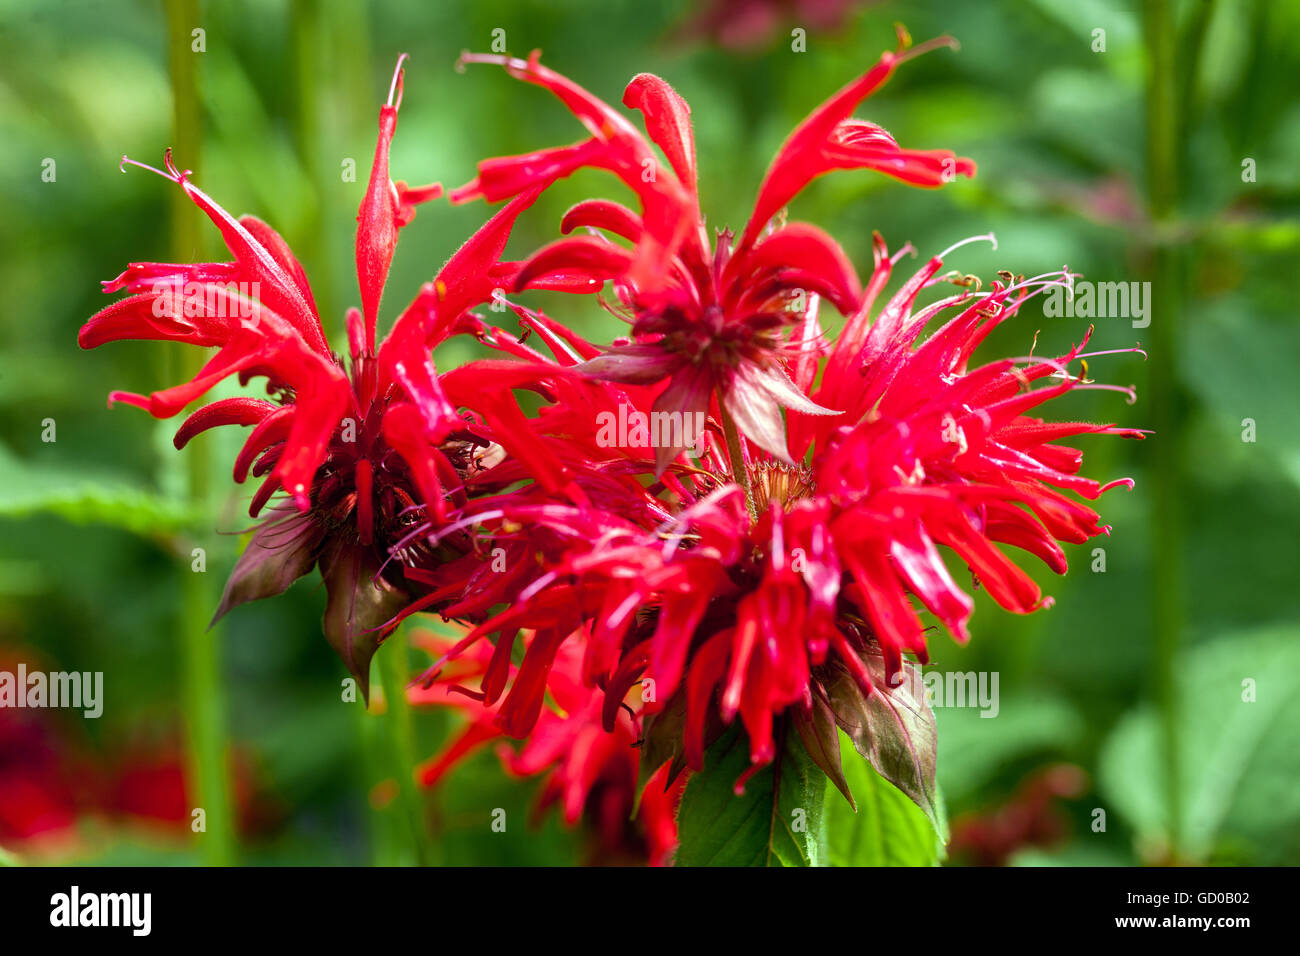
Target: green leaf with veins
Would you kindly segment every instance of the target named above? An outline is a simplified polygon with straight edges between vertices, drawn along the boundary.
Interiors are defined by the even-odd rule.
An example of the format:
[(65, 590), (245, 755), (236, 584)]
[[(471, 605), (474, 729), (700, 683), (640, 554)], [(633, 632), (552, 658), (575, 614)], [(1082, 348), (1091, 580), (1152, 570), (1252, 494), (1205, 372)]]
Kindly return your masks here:
[(706, 753), (704, 770), (692, 775), (687, 785), (678, 814), (679, 840), (676, 863), (683, 866), (827, 866), (824, 825), (824, 805), (828, 779), (806, 753), (799, 735), (791, 728), (787, 731), (774, 761), (747, 779), (743, 793), (735, 793), (735, 782), (750, 766), (748, 737), (738, 729), (729, 730)]
[(857, 805), (856, 813), (847, 801), (831, 795), (826, 810), (826, 825), (830, 864), (836, 866), (935, 866), (944, 855), (941, 837), (923, 811), (905, 794), (875, 771), (866, 759), (855, 753), (847, 736), (843, 735), (850, 746), (841, 748), (844, 757), (842, 768)]

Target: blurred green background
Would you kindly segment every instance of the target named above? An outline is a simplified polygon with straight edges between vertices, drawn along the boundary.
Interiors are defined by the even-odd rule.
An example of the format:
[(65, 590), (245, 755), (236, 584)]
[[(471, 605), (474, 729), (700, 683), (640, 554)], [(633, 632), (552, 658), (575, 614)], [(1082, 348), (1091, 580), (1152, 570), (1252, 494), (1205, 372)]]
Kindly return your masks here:
[[(166, 182), (143, 171), (118, 172), (121, 154), (157, 165), (165, 146), (227, 210), (261, 216), (286, 237), (304, 264), (337, 349), (345, 308), (359, 303), (351, 247), (379, 112), (398, 53), (411, 54), (391, 168), (394, 179), (461, 185), (481, 158), (576, 141), (583, 131), (553, 98), (488, 67), (452, 70), (460, 50), (488, 50), (498, 28), (515, 56), (540, 47), (545, 62), (615, 104), (633, 73), (659, 72), (692, 104), (704, 205), (712, 226), (742, 226), (768, 159), (796, 121), (893, 45), (896, 20), (918, 41), (949, 32), (962, 46), (915, 60), (857, 111), (912, 148), (950, 148), (979, 162), (979, 176), (930, 193), (863, 172), (822, 178), (792, 205), (791, 215), (826, 227), (866, 273), (873, 229), (928, 256), (969, 235), (995, 231), (999, 247), (966, 246), (947, 265), (991, 279), (1000, 268), (1031, 276), (1066, 265), (1093, 281), (1152, 282), (1151, 327), (1098, 318), (1092, 348), (1147, 348), (1091, 362), (1095, 380), (1137, 387), (1136, 405), (1113, 392), (1078, 391), (1047, 413), (1155, 429), (1147, 442), (1084, 438), (1086, 474), (1137, 479), (1100, 502), (1111, 537), (1070, 549), (1071, 575), (1033, 572), (1058, 602), (1048, 612), (1016, 619), (980, 596), (968, 650), (935, 635), (935, 668), (999, 674), (1000, 713), (941, 708), (939, 775), (955, 830), (951, 863), (1290, 863), (1300, 859), (1300, 528), (1295, 263), (1300, 251), (1300, 3), (1017, 0), (849, 4), (839, 25), (809, 29), (806, 53), (791, 50), (791, 34), (815, 5), (771, 4), (774, 27), (742, 38), (692, 25), (692, 4), (624, 0), (357, 5), (339, 0), (191, 3), (0, 0), (0, 245), (0, 666), (105, 672), (106, 706), (98, 721), (67, 712), (0, 712), (0, 846), (25, 859), (87, 862), (410, 863), (412, 852), (391, 794), (391, 716), (339, 701), (343, 669), (318, 632), (323, 595), (312, 575), (279, 599), (241, 608), (205, 637), (203, 628), (238, 549), (250, 490), (230, 484), (229, 467), (242, 435), (208, 432), (180, 455), (169, 444), (175, 424), (104, 404), (110, 388), (146, 392), (180, 380), (179, 351), (135, 342), (80, 352), (76, 329), (107, 301), (97, 286), (133, 261), (224, 257), (216, 231)], [(527, 817), (539, 782), (509, 778), (489, 750), (464, 764), (430, 799), (436, 863), (574, 863), (595, 858), (590, 835), (543, 814), (539, 826), (491, 832), (492, 808)], [(385, 299), (385, 322), (489, 214), (481, 203), (455, 207), (429, 204), (403, 233)], [(982, 356), (1059, 353), (1083, 336), (1089, 320), (1043, 317), (1038, 300), (997, 331)], [(521, 255), (556, 236), (563, 209), (589, 195), (624, 197), (612, 177), (586, 172), (558, 185), (521, 220), (510, 249)], [(413, 753), (432, 755), (457, 724), (450, 712), (415, 713)], [(618, 333), (612, 321), (584, 304), (538, 299), (600, 342)], [(218, 818), (201, 837), (189, 832), (193, 805)], [(472, 353), (458, 343), (437, 355), (444, 369)], [(207, 572), (191, 572), (192, 548), (206, 549)]]

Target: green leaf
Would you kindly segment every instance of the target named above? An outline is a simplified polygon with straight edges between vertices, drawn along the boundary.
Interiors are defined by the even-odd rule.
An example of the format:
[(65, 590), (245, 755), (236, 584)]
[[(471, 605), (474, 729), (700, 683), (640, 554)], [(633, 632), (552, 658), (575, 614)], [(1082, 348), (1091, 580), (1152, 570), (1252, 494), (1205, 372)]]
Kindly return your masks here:
[(183, 502), (140, 489), (127, 477), (68, 470), (24, 462), (0, 445), (0, 486), (6, 490), (0, 498), (0, 516), (19, 517), (41, 513), (57, 515), (75, 523), (108, 525), (146, 536), (175, 532), (192, 524), (195, 516), (191, 508)]
[(825, 812), (830, 863), (835, 866), (933, 866), (938, 864), (943, 852), (939, 834), (924, 812), (905, 794), (878, 774), (867, 761), (850, 748), (845, 748), (844, 772), (857, 804), (856, 813), (848, 803), (832, 796)]
[[(1300, 790), (1294, 784), (1300, 777), (1300, 630), (1290, 625), (1215, 640), (1187, 652), (1179, 672), (1179, 787), (1184, 815), (1179, 856), (1197, 862), (1244, 854), (1255, 863), (1291, 864), (1300, 852)], [(1107, 801), (1149, 845), (1168, 845), (1169, 825), (1159, 714), (1147, 704), (1121, 720), (1101, 753), (1100, 786)]]
[(704, 770), (692, 775), (686, 787), (678, 814), (679, 844), (675, 861), (682, 866), (827, 866), (823, 815), (827, 778), (807, 754), (798, 735), (790, 728), (774, 762), (748, 779), (742, 794), (735, 794), (735, 781), (750, 767), (748, 737), (736, 728), (723, 735), (706, 753)]
[[(1218, 436), (1230, 439), (1217, 443), (1216, 470), (1237, 473), (1251, 469), (1265, 469), (1271, 473), (1280, 472), (1300, 485), (1300, 432), (1294, 412), (1294, 400), (1282, 391), (1260, 388), (1259, 382), (1287, 381), (1292, 373), (1290, 362), (1300, 349), (1300, 328), (1295, 323), (1252, 321), (1254, 307), (1245, 295), (1225, 295), (1202, 307), (1194, 322), (1187, 323), (1183, 362), (1187, 384), (1202, 400), (1205, 415), (1215, 424)], [(1250, 440), (1245, 439), (1247, 419), (1253, 424)], [(1224, 355), (1232, 355), (1232, 362), (1224, 362)]]
[(281, 594), (299, 578), (309, 573), (316, 565), (322, 533), (311, 514), (300, 514), (296, 512), (265, 522), (254, 532), (227, 580), (221, 601), (211, 621), (213, 625), (233, 608), (245, 603)]

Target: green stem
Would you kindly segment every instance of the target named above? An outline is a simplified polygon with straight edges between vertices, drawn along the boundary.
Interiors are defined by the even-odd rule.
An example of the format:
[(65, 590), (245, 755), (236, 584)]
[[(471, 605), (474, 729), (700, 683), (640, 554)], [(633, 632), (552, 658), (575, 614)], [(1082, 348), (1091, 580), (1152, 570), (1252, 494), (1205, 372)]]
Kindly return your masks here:
[[(322, 156), (327, 154), (323, 146), (320, 118), (320, 88), (325, 81), (321, 63), (322, 34), (320, 0), (293, 0), (291, 7), (291, 45), (296, 97), (292, 130), (296, 152), (310, 186), (311, 201), (301, 221), (295, 242), (298, 258), (306, 264), (309, 272), (326, 261), (323, 237), (325, 229), (322, 213), (322, 204), (327, 194)], [(339, 330), (333, 328), (336, 279), (333, 270), (318, 268), (314, 271), (313, 293), (327, 336)]]
[[(179, 554), (182, 578), (178, 628), (181, 647), (182, 707), (187, 725), (189, 774), (195, 808), (204, 810), (204, 828), (200, 842), (207, 865), (222, 866), (235, 862), (235, 846), (224, 703), (217, 632), (205, 627), (217, 600), (206, 570), (207, 554), (202, 572), (195, 569), (192, 548)], [(199, 23), (197, 0), (166, 0), (168, 60), (173, 96), (173, 148), (183, 168), (198, 169), (200, 148), (199, 105), (197, 86), (197, 55), (192, 50), (192, 31)], [(174, 190), (171, 209), (171, 240), (175, 261), (190, 261), (198, 254), (202, 238), (196, 213), (181, 190)], [(196, 442), (186, 453), (188, 489), (191, 500), (200, 504), (207, 499), (209, 463), (205, 445)], [(192, 374), (202, 365), (200, 356), (176, 362)], [(198, 528), (192, 529), (191, 540), (202, 541), (206, 552), (207, 536)], [(174, 361), (171, 349), (163, 360), (170, 366)]]
[(367, 810), (366, 817), (372, 865), (384, 867), (401, 866), (405, 861), (407, 846), (397, 828), (393, 813), (374, 807), (371, 801), (376, 787), (387, 779), (389, 762), (385, 737), (386, 725), (383, 717), (367, 709), (358, 702), (354, 705), (358, 718), (358, 759), (357, 764), (359, 788), (366, 798)]
[(724, 403), (719, 401), (719, 409), (729, 456), (732, 478), (744, 491), (748, 511), (752, 521), (757, 522), (758, 518), (757, 507), (745, 462), (738, 430)]
[(428, 866), (434, 862), (434, 854), (422, 798), (415, 781), (414, 770), (417, 760), (412, 713), (406, 694), (406, 686), (410, 679), (408, 652), (404, 629), (399, 629), (385, 641), (374, 659), (380, 675), (386, 710), (384, 716), (389, 759), (389, 772), (398, 784), (397, 808), (403, 819), (404, 829), (418, 866)]
[(1176, 333), (1182, 317), (1182, 278), (1178, 250), (1171, 244), (1170, 231), (1177, 214), (1178, 191), (1180, 187), (1179, 103), (1175, 24), (1168, 0), (1147, 0), (1145, 21), (1148, 61), (1146, 141), (1149, 202), (1153, 236), (1153, 302), (1150, 335), (1149, 399), (1152, 427), (1163, 451), (1152, 457), (1152, 486), (1154, 686), (1161, 719), (1161, 745), (1171, 852), (1176, 858), (1182, 841), (1184, 811), (1181, 786), (1180, 701), (1176, 666), (1183, 628), (1182, 539), (1183, 504), (1180, 471), (1182, 459), (1180, 397), (1176, 363), (1178, 348)]
[[(228, 772), (228, 751), (224, 702), (221, 690), (221, 669), (216, 632), (209, 632), (203, 627), (214, 606), (214, 594), (205, 573), (195, 573), (185, 566), (182, 603), (182, 668), (183, 702), (188, 734), (190, 779), (194, 781), (194, 803), (204, 811), (205, 827), (201, 839), (204, 861), (211, 866), (227, 866), (235, 862), (234, 830)], [(182, 562), (189, 562), (189, 555), (181, 555)]]

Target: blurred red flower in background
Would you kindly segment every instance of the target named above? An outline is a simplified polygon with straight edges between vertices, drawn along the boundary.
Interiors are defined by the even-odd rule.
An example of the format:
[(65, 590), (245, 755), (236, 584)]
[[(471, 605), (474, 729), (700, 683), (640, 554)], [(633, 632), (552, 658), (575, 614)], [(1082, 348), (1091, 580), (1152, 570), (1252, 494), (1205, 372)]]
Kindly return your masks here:
[(50, 850), (71, 840), (79, 809), (76, 760), (49, 721), (47, 711), (35, 710), (21, 711), (0, 707), (0, 845), (14, 847), (20, 844), (40, 844)]
[(686, 35), (701, 35), (731, 49), (751, 49), (770, 42), (783, 27), (833, 33), (842, 28), (855, 8), (867, 5), (870, 0), (711, 0), (680, 29)]
[[(36, 858), (55, 859), (78, 850), (83, 840), (78, 828), (86, 819), (105, 819), (119, 826), (146, 825), (170, 835), (189, 833), (194, 808), (182, 749), (172, 736), (163, 741), (142, 738), (125, 747), (98, 749), (66, 726), (57, 709), (0, 707), (0, 846), (17, 849)], [(266, 832), (280, 817), (279, 807), (257, 778), (248, 752), (237, 750), (229, 763), (240, 830), (248, 837)], [(0, 670), (14, 673), (19, 660), (27, 664), (29, 672), (37, 670), (32, 654), (22, 648), (0, 648)]]
[(958, 861), (981, 866), (1005, 866), (1017, 851), (1027, 848), (1050, 849), (1068, 836), (1068, 819), (1059, 806), (1060, 801), (1080, 798), (1086, 791), (1088, 780), (1081, 768), (1068, 764), (1059, 764), (1037, 770), (1025, 777), (1005, 802), (984, 812), (965, 814), (953, 820), (949, 854)]

